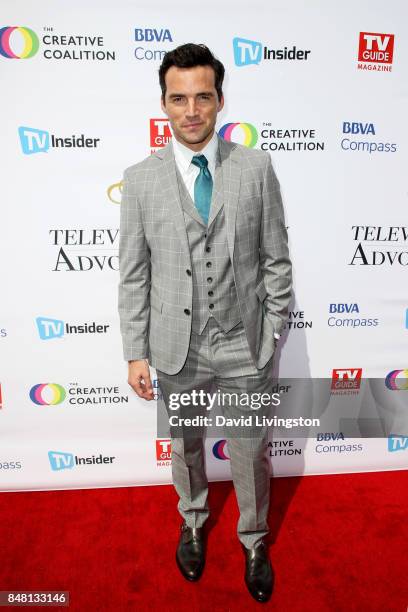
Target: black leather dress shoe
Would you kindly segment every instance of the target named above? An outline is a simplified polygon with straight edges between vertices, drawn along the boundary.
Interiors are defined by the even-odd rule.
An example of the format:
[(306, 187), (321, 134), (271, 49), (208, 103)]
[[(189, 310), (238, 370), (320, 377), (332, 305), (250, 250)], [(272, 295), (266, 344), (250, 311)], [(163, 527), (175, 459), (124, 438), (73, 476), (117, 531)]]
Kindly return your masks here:
[(273, 590), (274, 576), (266, 546), (263, 541), (256, 548), (248, 549), (243, 546), (246, 559), (245, 574), (245, 582), (249, 591), (253, 598), (259, 602), (268, 602)]
[(190, 581), (195, 581), (199, 579), (203, 571), (205, 562), (205, 551), (203, 535), (201, 528), (190, 528), (184, 522), (181, 527), (181, 531), (180, 538), (176, 553), (176, 559), (178, 567), (185, 578)]

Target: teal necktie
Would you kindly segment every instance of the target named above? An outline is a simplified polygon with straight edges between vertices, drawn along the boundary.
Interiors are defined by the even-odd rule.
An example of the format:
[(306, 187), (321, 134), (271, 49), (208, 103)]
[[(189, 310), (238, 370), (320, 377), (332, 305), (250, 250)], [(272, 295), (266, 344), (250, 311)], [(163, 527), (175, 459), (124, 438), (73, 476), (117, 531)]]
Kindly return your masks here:
[(200, 171), (195, 181), (194, 188), (194, 199), (195, 205), (199, 213), (207, 226), (208, 222), (213, 186), (213, 181), (208, 166), (208, 159), (203, 155), (193, 156), (191, 163), (198, 167)]

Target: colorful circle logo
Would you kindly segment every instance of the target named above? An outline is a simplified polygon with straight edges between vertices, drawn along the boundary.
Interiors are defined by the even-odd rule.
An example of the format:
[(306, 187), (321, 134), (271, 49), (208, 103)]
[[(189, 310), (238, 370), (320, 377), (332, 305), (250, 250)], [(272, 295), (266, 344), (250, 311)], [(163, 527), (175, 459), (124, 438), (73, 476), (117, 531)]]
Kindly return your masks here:
[(258, 134), (256, 128), (252, 124), (246, 123), (226, 123), (219, 131), (219, 135), (225, 140), (230, 142), (232, 139), (232, 133), (235, 129), (239, 127), (243, 131), (244, 135), (244, 140), (243, 144), (250, 148), (254, 148), (258, 140)]
[(227, 456), (225, 451), (225, 447), (228, 441), (224, 440), (219, 440), (221, 441), (216, 442), (213, 447), (213, 452), (214, 456), (218, 459), (225, 460), (230, 460), (230, 457)]
[[(39, 40), (37, 35), (31, 28), (14, 26), (15, 27), (4, 27), (0, 29), (0, 55), (9, 59), (27, 59), (33, 57), (37, 52), (39, 48)], [(14, 36), (11, 42), (11, 37), (14, 32), (18, 32), (22, 40), (22, 50), (18, 53), (12, 50), (12, 46), (15, 47), (17, 42)], [(19, 43), (19, 49), (21, 46)]]
[(395, 370), (390, 372), (385, 379), (385, 383), (388, 389), (393, 390), (408, 390), (408, 369), (401, 369), (399, 370)]
[(38, 405), (55, 405), (63, 402), (66, 396), (66, 391), (61, 385), (52, 383), (46, 383), (44, 384), (40, 384), (34, 385), (30, 391), (29, 395), (31, 400)]

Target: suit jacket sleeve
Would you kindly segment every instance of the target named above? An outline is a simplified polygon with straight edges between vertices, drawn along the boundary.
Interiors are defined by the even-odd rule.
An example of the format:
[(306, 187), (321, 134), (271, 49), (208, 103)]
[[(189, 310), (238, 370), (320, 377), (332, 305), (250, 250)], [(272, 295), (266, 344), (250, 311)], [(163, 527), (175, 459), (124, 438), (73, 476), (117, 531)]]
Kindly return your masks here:
[(145, 236), (140, 205), (137, 196), (135, 179), (129, 175), (129, 171), (125, 171), (123, 182), (120, 222), (119, 260), (120, 274), (118, 305), (123, 346), (124, 360), (134, 360), (148, 357), (148, 336), (150, 312), (150, 253)]
[(272, 167), (271, 160), (268, 154), (264, 174), (262, 193), (263, 205), (260, 244), (260, 264), (268, 296), (264, 300), (265, 314), (272, 321), (275, 333), (281, 334), (288, 316), (288, 308), (291, 297), (292, 277), (292, 270), (288, 247), (288, 239), (281, 196), (279, 183)]

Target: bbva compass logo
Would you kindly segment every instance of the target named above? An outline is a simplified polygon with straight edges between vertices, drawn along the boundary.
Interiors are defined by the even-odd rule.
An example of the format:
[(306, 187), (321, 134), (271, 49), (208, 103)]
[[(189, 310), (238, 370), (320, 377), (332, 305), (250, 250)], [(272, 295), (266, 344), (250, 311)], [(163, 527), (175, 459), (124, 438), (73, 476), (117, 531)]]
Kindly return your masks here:
[(8, 26), (0, 28), (0, 55), (8, 59), (28, 59), (33, 57), (38, 52), (39, 46), (39, 40), (37, 34), (31, 29), (27, 27), (13, 26)]
[(228, 123), (222, 126), (219, 131), (219, 136), (225, 140), (231, 143), (233, 131), (236, 135), (240, 133), (243, 134), (244, 139), (242, 144), (250, 148), (254, 148), (258, 140), (258, 133), (256, 128), (252, 124), (248, 123), (235, 122), (233, 123)]
[(55, 383), (44, 383), (42, 384), (37, 384), (32, 387), (29, 394), (30, 398), (35, 404), (43, 406), (55, 405), (59, 404), (63, 402), (66, 396), (66, 392), (64, 388), (60, 385)]
[(385, 384), (388, 389), (395, 391), (408, 390), (408, 369), (401, 369), (397, 370), (392, 370), (387, 376), (385, 380)]
[(226, 450), (227, 440), (223, 439), (216, 442), (213, 447), (213, 454), (215, 458), (222, 460), (230, 460), (230, 457), (226, 454)]

